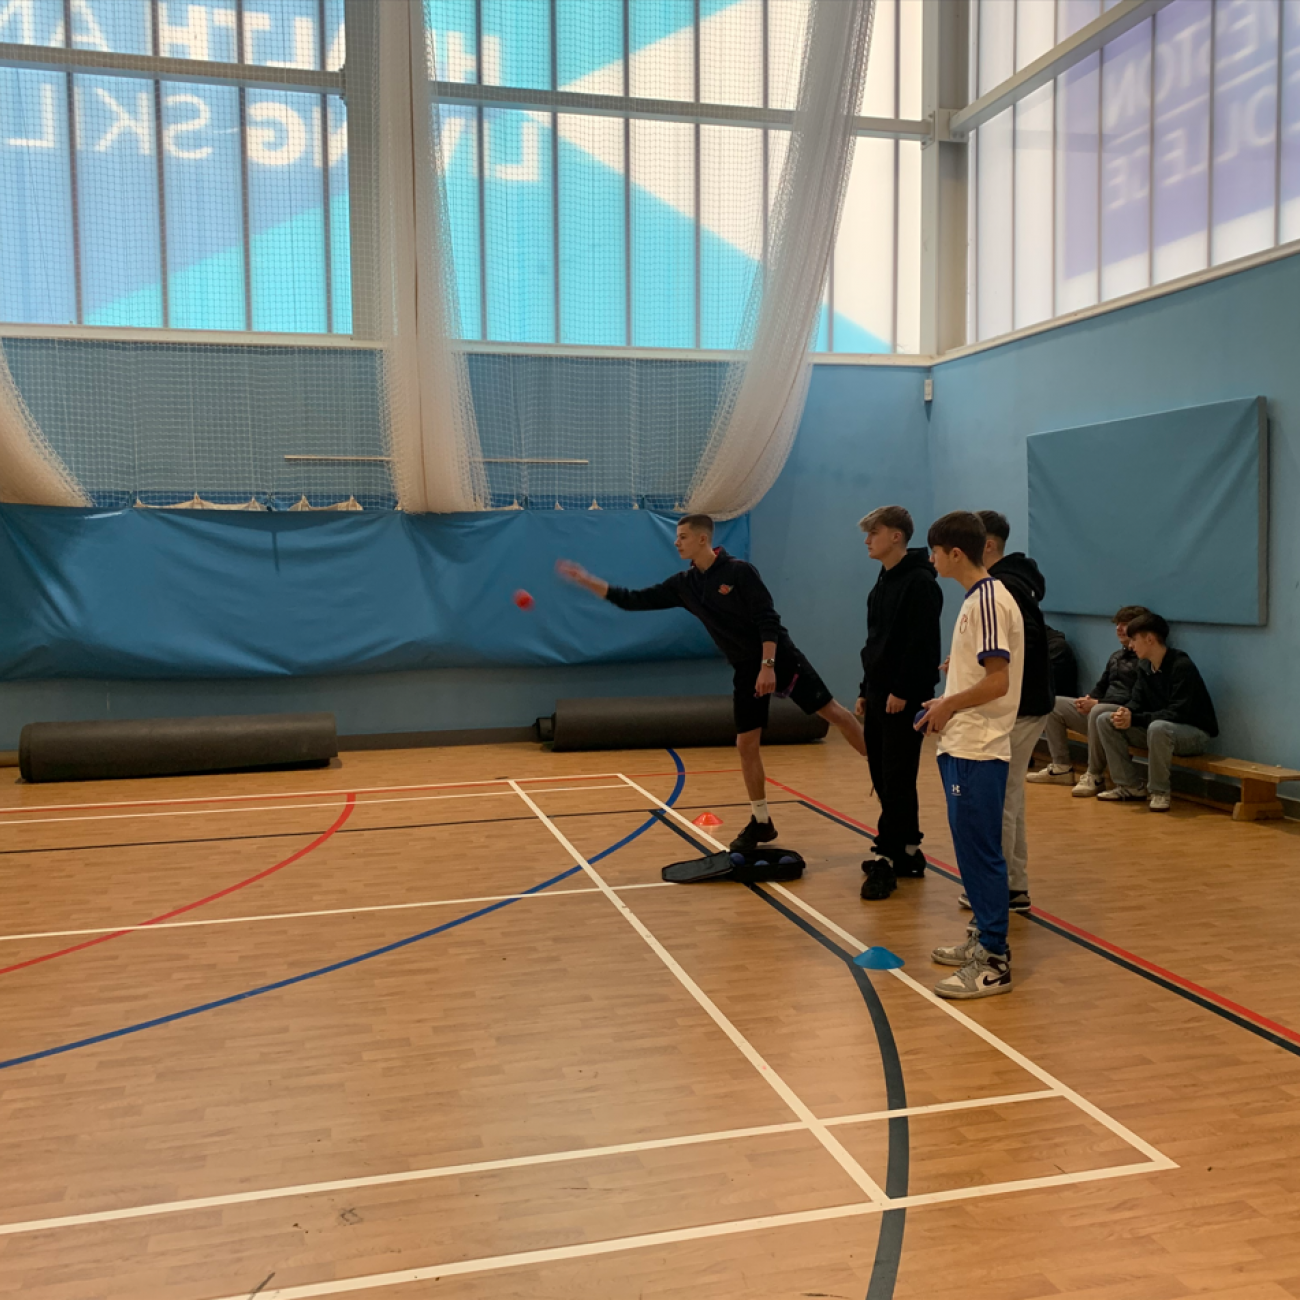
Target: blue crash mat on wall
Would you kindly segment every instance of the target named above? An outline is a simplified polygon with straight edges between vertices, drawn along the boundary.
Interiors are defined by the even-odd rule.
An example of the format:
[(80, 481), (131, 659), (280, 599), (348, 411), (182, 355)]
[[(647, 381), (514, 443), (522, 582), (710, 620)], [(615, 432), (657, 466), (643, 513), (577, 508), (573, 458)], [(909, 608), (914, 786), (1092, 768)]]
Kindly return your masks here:
[[(649, 586), (683, 565), (673, 547), (676, 519), (642, 511), (538, 511), (455, 516), (409, 516), (398, 513), (309, 514), (128, 509), (114, 512), (5, 505), (0, 514), (0, 678), (174, 679), (317, 675), (469, 666), (574, 664), (717, 657), (699, 622), (681, 610), (625, 614), (556, 577), (555, 559), (569, 557), (618, 585)], [(718, 542), (740, 557), (749, 555), (748, 518), (719, 525)], [(521, 612), (511, 600), (521, 587), (537, 598), (535, 608)]]
[(1268, 430), (1266, 399), (1259, 397), (1174, 410), (1028, 437), (1029, 546), (1047, 580), (1046, 611), (1110, 617), (1123, 604), (1144, 604), (1172, 621), (1256, 625), (1267, 622)]

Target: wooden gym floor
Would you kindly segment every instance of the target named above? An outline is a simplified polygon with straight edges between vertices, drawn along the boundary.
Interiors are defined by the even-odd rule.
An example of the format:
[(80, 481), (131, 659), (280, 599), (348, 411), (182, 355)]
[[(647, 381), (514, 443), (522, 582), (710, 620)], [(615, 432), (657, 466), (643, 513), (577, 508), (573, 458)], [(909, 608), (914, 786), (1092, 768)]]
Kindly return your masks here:
[[(221, 1300), (356, 1295), (394, 1300), (916, 1298), (1281, 1300), (1300, 1296), (1300, 987), (1295, 971), (1297, 825), (1244, 823), (1181, 801), (1170, 815), (1073, 800), (1063, 787), (1028, 788), (1035, 918), (1012, 918), (1016, 993), (957, 1008), (931, 998), (930, 947), (963, 933), (937, 774), (923, 761), (923, 811), (935, 870), (879, 904), (859, 901), (861, 829), (875, 817), (862, 763), (837, 741), (768, 751), (775, 821), (810, 868), (793, 886), (662, 886), (659, 867), (695, 855), (693, 818), (712, 809), (727, 840), (747, 818), (731, 750), (684, 751), (684, 777), (666, 752), (551, 755), (532, 745), (353, 754), (327, 771), (0, 789), (0, 1293), (38, 1300)], [(862, 972), (850, 959), (868, 944), (903, 957), (903, 970)]]

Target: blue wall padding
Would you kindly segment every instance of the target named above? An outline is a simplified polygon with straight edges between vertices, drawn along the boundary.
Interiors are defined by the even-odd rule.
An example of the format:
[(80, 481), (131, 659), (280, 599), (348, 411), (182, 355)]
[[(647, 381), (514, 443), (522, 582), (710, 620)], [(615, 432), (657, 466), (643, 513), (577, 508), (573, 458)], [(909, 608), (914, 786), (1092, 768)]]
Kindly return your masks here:
[(1029, 548), (1048, 578), (1045, 610), (1108, 617), (1122, 604), (1144, 604), (1173, 621), (1257, 625), (1267, 622), (1267, 415), (1263, 397), (1192, 407), (1028, 436)]
[[(696, 620), (682, 611), (627, 614), (558, 579), (555, 559), (569, 557), (621, 586), (649, 585), (682, 566), (672, 546), (676, 520), (644, 511), (561, 511), (418, 517), (386, 512), (325, 515), (248, 512), (96, 511), (8, 505), (0, 510), (0, 678), (185, 679), (334, 674), (474, 666), (583, 664), (714, 657), (717, 653)], [(718, 541), (739, 557), (749, 555), (749, 524), (744, 518), (720, 526)], [(527, 613), (514, 607), (512, 593), (521, 588), (532, 592), (537, 604)]]

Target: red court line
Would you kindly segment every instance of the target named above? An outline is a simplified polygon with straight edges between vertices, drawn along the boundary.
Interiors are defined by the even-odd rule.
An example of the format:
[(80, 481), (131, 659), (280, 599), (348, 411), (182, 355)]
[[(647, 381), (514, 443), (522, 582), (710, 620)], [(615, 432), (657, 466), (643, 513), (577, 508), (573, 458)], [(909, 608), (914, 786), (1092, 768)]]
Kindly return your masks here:
[[(1040, 908), (1034, 905), (1031, 909), (1032, 915), (1157, 977), (1295, 1044), (1300, 1045), (1300, 1033), (1230, 999)], [(826, 804), (769, 777), (769, 783), (855, 826), (874, 834), (876, 829)], [(927, 861), (943, 869), (943, 873), (956, 883), (960, 883), (960, 875), (955, 867), (926, 853)]]
[(160, 923), (236, 892), (271, 875), (301, 859), (331, 838), (346, 822), (357, 805), (356, 793), (348, 793), (343, 809), (333, 824), (312, 842), (281, 861), (245, 879), (207, 896), (140, 923), (136, 926), (103, 934), (74, 945), (0, 968), (0, 975), (7, 974), (104, 943), (140, 928)]

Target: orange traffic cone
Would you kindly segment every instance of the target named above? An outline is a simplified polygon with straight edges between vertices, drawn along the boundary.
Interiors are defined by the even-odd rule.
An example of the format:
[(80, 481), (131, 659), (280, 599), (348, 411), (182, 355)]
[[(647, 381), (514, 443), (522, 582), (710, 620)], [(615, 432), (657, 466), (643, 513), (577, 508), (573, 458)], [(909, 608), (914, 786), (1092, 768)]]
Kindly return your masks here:
[(722, 825), (723, 821), (710, 811), (706, 811), (693, 820), (693, 824), (700, 828), (709, 829)]

